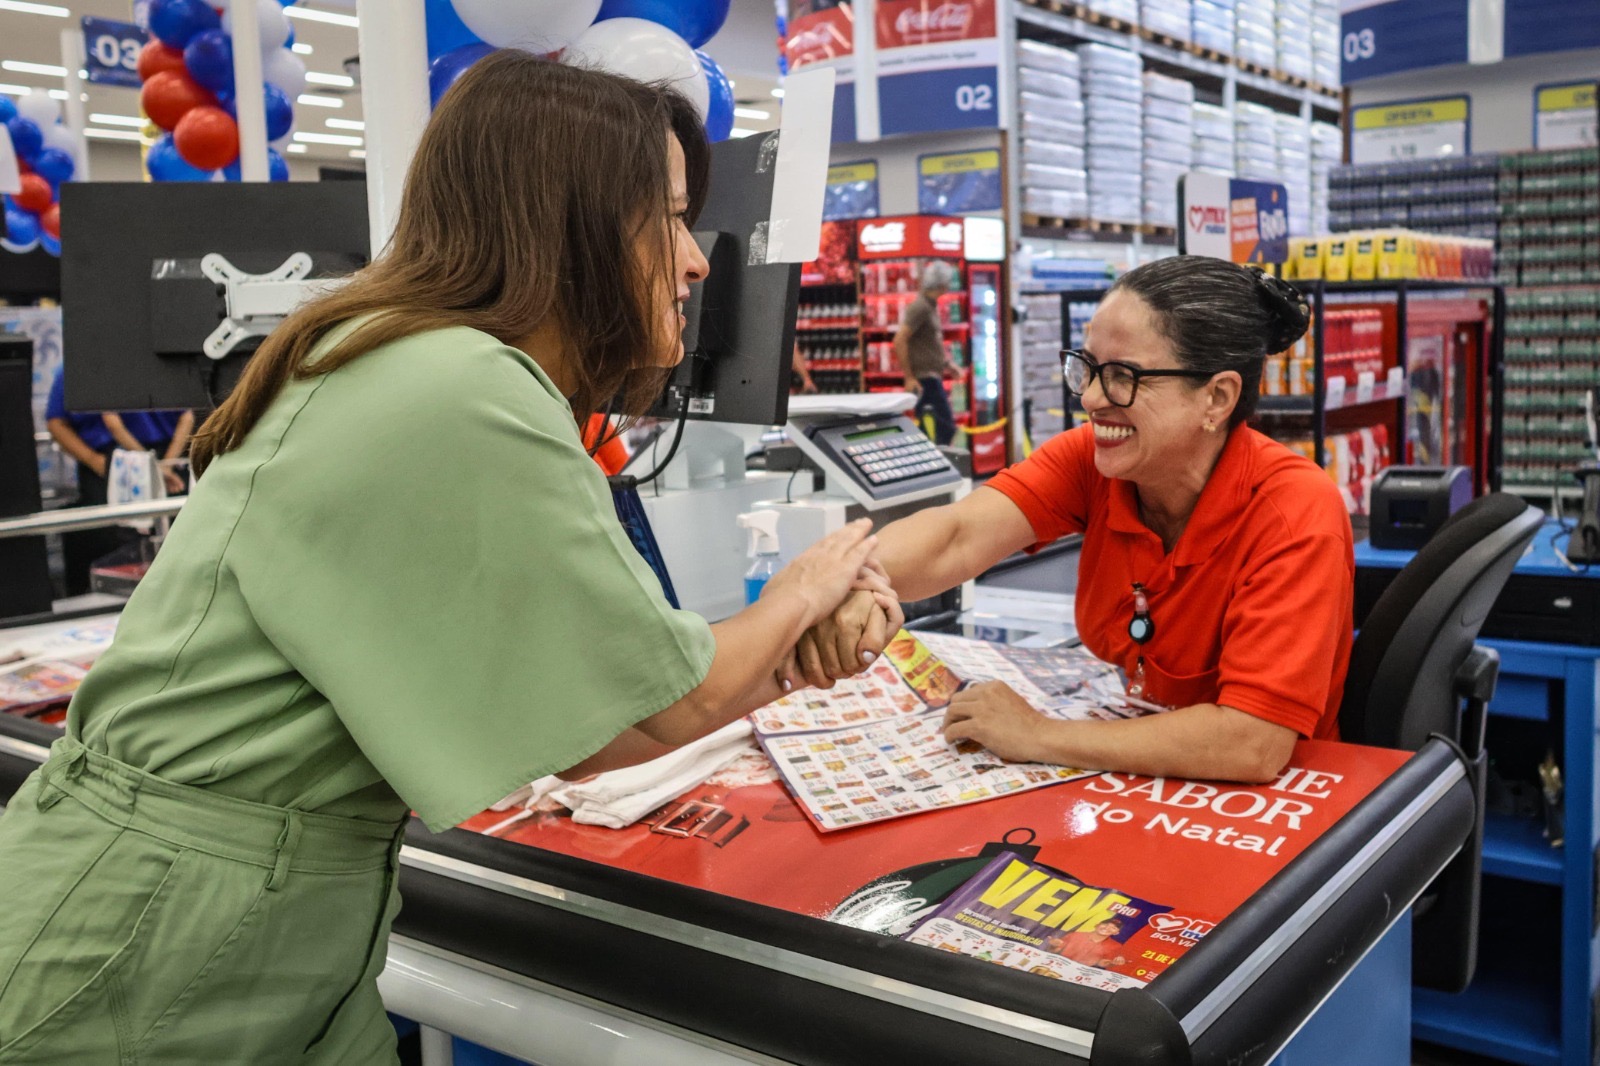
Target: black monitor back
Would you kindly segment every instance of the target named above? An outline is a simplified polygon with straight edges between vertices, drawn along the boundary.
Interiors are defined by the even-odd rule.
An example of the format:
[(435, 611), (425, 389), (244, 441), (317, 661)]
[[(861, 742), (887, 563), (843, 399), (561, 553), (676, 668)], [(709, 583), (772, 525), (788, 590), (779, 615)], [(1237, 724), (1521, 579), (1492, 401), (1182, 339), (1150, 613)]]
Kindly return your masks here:
[[(62, 187), (62, 212), (79, 238), (64, 242), (61, 272), (66, 405), (73, 411), (180, 409), (209, 410), (233, 388), (250, 353), (240, 349), (215, 362), (201, 352), (201, 343), (218, 322), (209, 309), (222, 306), (220, 296), (170, 311), (171, 283), (152, 281), (153, 265), (168, 261), (193, 262), (210, 253), (219, 253), (241, 270), (263, 273), (277, 268), (295, 251), (311, 254), (315, 276), (343, 275), (366, 261), (370, 249), (365, 183), (355, 182), (313, 183), (68, 183)], [(175, 328), (192, 350), (156, 353), (156, 307), (167, 307), (161, 329), (170, 336)]]
[(690, 352), (653, 415), (759, 425), (780, 424), (786, 420), (800, 274), (799, 263), (765, 263), (779, 134), (773, 133), (714, 144), (707, 203), (694, 228), (713, 269), (686, 311), (700, 316), (685, 333)]

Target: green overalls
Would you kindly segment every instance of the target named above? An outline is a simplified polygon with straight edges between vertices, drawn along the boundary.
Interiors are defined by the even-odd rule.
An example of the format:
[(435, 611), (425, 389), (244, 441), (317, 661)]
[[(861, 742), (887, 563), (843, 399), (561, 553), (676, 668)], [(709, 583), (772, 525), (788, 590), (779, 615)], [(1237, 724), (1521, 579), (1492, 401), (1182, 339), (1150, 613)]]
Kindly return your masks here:
[(622, 731), (697, 687), (709, 668), (715, 644), (703, 619), (673, 609), (616, 521), (605, 478), (585, 453), (567, 402), (530, 358), (476, 331), (454, 328), (391, 343), (330, 374), (289, 384), (241, 447), (217, 460), (201, 480), (147, 577), (126, 608), (116, 638), (73, 700), (66, 737), (0, 817), (0, 1064), (392, 1063), (396, 1053), (376, 988), (392, 914), (399, 831), (409, 809), (440, 832), (529, 781), (580, 762)]

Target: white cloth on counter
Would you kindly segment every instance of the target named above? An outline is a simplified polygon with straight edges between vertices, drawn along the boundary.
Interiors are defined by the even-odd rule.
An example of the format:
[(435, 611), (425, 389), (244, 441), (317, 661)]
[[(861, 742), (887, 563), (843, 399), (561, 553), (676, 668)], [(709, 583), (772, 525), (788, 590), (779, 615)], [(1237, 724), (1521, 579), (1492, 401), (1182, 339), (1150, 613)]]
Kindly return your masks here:
[(708, 779), (753, 749), (751, 724), (742, 718), (702, 738), (648, 762), (599, 774), (572, 783), (551, 775), (533, 782), (496, 803), (491, 809), (502, 812), (516, 807), (531, 808), (547, 798), (570, 809), (575, 822), (620, 829), (632, 824), (675, 797)]

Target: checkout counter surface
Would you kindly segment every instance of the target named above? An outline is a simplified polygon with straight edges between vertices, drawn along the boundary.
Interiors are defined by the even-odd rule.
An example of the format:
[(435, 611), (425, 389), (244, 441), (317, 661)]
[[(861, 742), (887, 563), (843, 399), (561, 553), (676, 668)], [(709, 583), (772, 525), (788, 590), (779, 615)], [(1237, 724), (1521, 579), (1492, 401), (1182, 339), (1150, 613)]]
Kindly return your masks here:
[[(619, 832), (540, 815), (483, 836), (507, 815), (487, 813), (438, 836), (413, 823), (401, 858), (404, 906), (394, 930), (402, 942), (518, 976), (764, 1057), (796, 1063), (1267, 1063), (1411, 904), (1467, 838), (1475, 814), (1471, 785), (1455, 750), (1437, 741), (1415, 755), (1343, 744), (1301, 742), (1288, 773), (1271, 786), (1245, 787), (1102, 775), (981, 803), (821, 834), (778, 782), (692, 789), (643, 822)], [(1151, 917), (1127, 939), (1121, 988), (1074, 984), (903, 941), (883, 932), (936, 904), (1000, 854), (1053, 867), (1067, 883), (1034, 907), (1130, 903)], [(0, 715), (0, 802), (42, 758), (55, 728)]]

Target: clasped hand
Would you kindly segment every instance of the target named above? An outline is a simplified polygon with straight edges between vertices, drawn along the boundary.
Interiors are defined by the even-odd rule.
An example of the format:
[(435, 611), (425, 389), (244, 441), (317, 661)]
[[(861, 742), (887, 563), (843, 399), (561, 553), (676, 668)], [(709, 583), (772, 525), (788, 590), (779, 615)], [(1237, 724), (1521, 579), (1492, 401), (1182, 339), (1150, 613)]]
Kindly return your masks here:
[(832, 688), (835, 682), (859, 674), (872, 666), (904, 623), (904, 614), (886, 572), (876, 559), (869, 559), (860, 571), (850, 593), (831, 614), (815, 624), (802, 636), (793, 653), (793, 667), (803, 684), (824, 689)]

